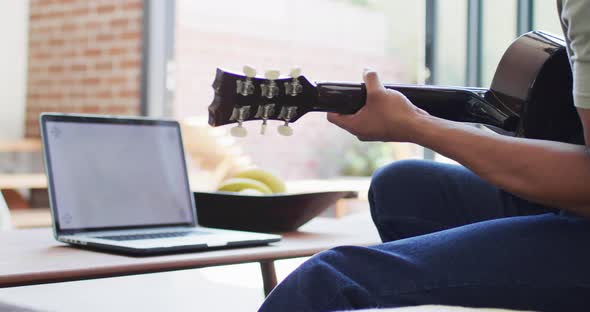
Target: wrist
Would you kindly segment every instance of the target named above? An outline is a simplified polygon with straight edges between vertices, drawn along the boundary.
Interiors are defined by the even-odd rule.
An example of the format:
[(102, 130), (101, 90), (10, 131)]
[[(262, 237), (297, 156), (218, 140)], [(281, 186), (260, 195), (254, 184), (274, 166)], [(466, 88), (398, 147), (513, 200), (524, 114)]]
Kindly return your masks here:
[(412, 119), (411, 123), (408, 129), (409, 142), (423, 146), (428, 146), (429, 137), (436, 131), (432, 131), (437, 127), (437, 124), (440, 119), (436, 117), (430, 115), (426, 113), (418, 113), (416, 117)]

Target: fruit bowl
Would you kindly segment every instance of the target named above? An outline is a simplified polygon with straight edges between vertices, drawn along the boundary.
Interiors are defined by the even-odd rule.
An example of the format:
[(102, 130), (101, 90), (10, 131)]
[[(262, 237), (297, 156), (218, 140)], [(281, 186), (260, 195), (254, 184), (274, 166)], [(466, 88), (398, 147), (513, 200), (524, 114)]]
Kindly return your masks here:
[(316, 216), (335, 203), (337, 199), (355, 197), (357, 192), (345, 191), (327, 191), (325, 192), (317, 192), (286, 194), (255, 195), (227, 192), (194, 192), (198, 221), (201, 226), (262, 232), (286, 232), (295, 230)]

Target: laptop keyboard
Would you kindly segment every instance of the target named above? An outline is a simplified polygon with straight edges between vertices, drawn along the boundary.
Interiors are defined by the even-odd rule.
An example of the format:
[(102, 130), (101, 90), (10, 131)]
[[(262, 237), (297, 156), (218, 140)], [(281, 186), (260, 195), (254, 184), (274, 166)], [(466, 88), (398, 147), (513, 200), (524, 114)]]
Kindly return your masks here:
[(100, 236), (96, 237), (96, 238), (120, 241), (136, 240), (153, 239), (171, 238), (178, 237), (182, 237), (200, 235), (204, 235), (209, 234), (208, 232), (194, 231), (187, 231), (183, 232), (163, 232), (157, 233), (135, 234), (124, 235), (104, 236)]

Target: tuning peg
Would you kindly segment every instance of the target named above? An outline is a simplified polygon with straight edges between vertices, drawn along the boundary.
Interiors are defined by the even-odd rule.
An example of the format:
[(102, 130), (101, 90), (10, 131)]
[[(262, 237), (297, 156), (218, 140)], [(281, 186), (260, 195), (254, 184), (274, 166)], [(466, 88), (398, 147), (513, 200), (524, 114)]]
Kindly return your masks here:
[(270, 69), (272, 70), (267, 70), (264, 75), (266, 79), (271, 80), (275, 80), (279, 78), (280, 76), (280, 71), (275, 69)]
[(300, 67), (294, 67), (290, 72), (290, 76), (293, 78), (297, 78), (301, 76), (302, 70)]
[(256, 76), (257, 72), (255, 68), (249, 65), (245, 65), (244, 67), (243, 65), (243, 71), (246, 77), (252, 78)]
[(290, 127), (288, 122), (284, 122), (286, 123), (283, 125), (278, 126), (277, 130), (280, 135), (285, 136), (292, 136), (293, 134), (293, 129)]
[(260, 133), (261, 135), (265, 135), (267, 126), (267, 120), (263, 120), (263, 122), (261, 126)]
[(234, 127), (230, 129), (230, 133), (233, 137), (237, 137), (242, 138), (247, 136), (247, 129), (243, 127), (241, 123), (239, 125)]

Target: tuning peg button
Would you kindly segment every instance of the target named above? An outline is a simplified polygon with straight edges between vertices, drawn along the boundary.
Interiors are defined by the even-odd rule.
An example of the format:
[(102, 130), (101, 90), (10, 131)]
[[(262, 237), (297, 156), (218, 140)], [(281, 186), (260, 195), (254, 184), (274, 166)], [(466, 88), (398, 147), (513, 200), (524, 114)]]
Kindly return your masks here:
[(293, 134), (293, 129), (290, 127), (289, 126), (287, 122), (283, 125), (278, 126), (277, 130), (280, 135), (285, 136), (292, 136)]
[(246, 77), (251, 78), (255, 77), (257, 73), (256, 69), (253, 67), (249, 65), (245, 65), (244, 67), (243, 65), (243, 73), (244, 73)]
[(247, 129), (242, 126), (241, 124), (230, 129), (230, 133), (233, 137), (237, 137), (242, 138), (247, 136)]
[(279, 78), (280, 76), (280, 71), (275, 69), (270, 69), (272, 70), (267, 70), (265, 73), (265, 78), (269, 80), (275, 80)]
[(301, 76), (302, 70), (300, 67), (297, 67), (293, 68), (290, 72), (290, 76), (293, 78), (299, 78), (297, 77)]

